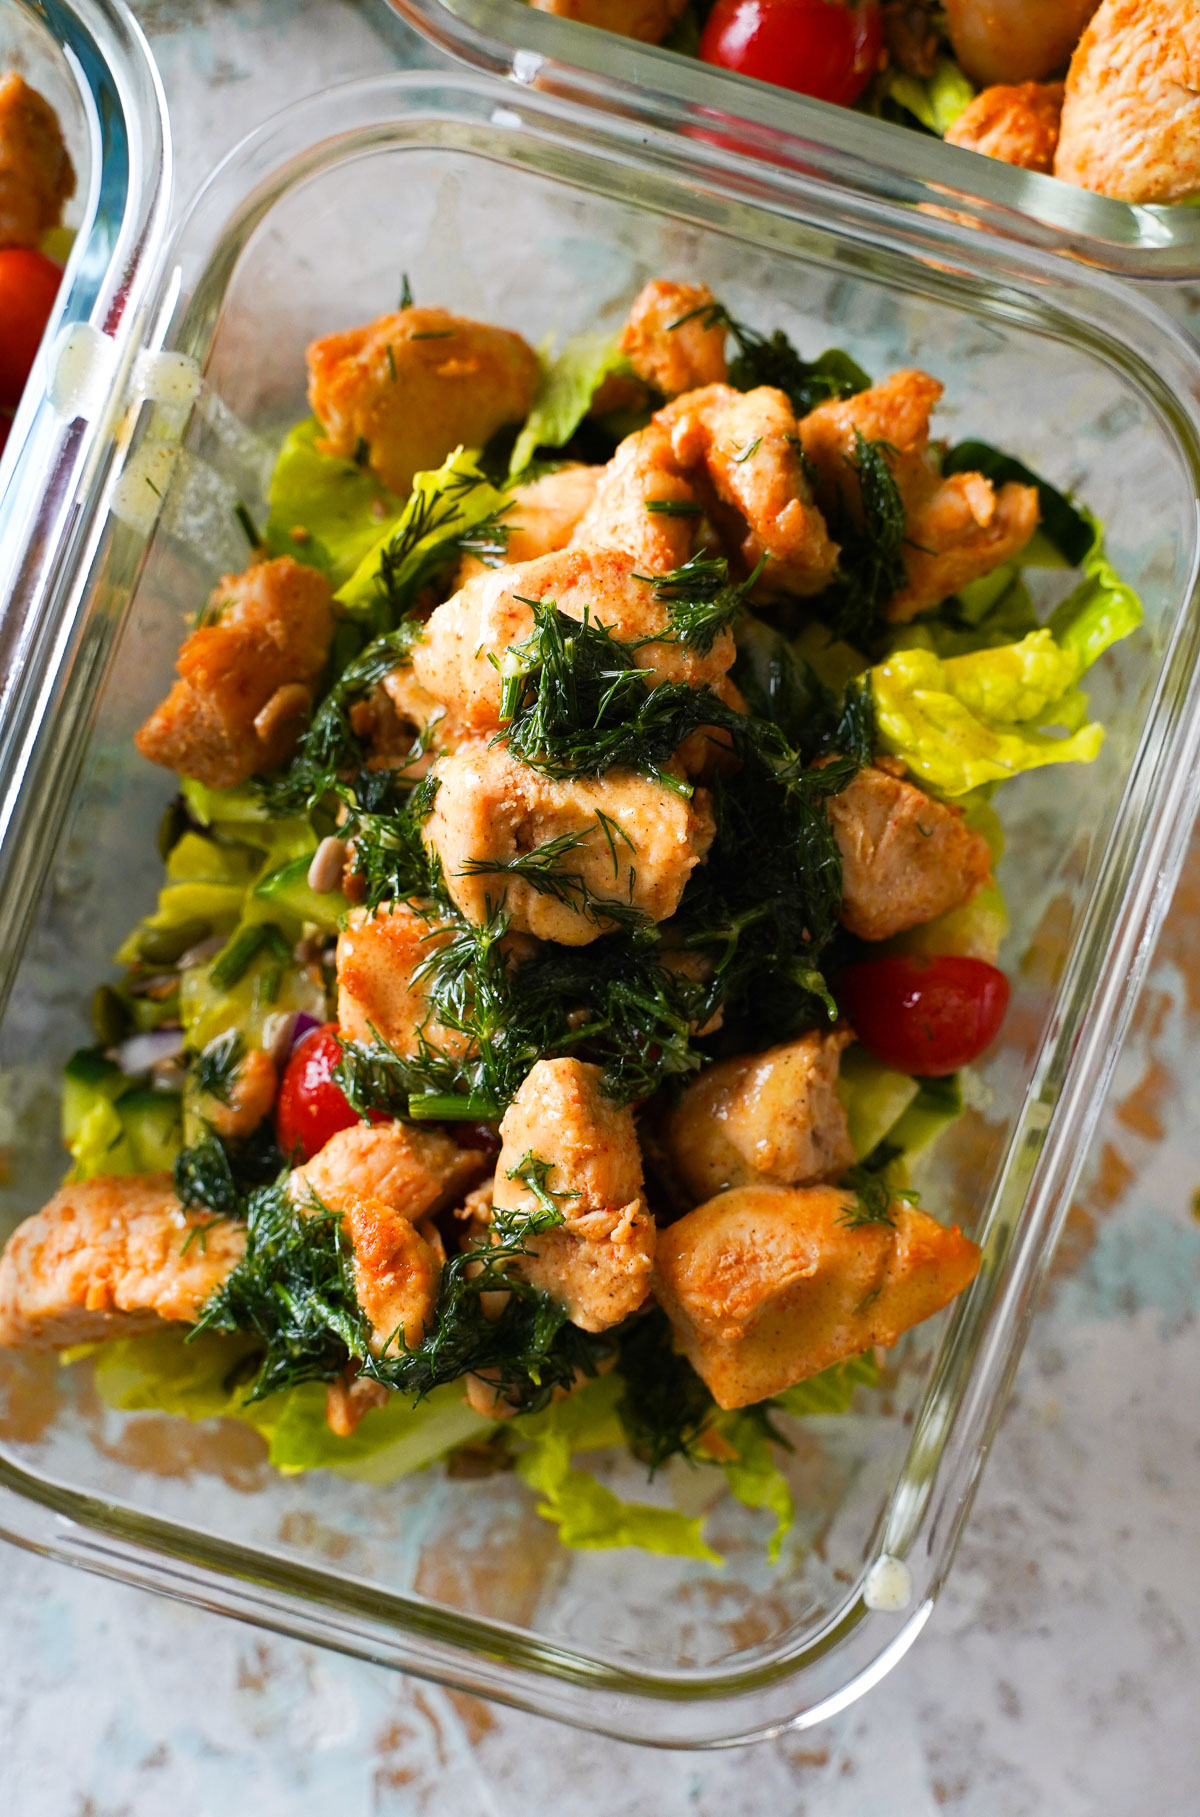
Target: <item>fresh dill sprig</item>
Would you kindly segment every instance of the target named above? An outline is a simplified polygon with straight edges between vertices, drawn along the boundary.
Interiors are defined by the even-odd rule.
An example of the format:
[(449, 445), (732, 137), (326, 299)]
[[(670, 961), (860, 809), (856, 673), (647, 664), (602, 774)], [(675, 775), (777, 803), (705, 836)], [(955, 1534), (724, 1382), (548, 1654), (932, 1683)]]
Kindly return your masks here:
[(734, 624), (741, 615), (765, 564), (764, 556), (746, 580), (737, 584), (730, 581), (727, 562), (724, 558), (698, 553), (678, 568), (660, 576), (636, 576), (649, 582), (656, 598), (666, 604), (670, 618), (672, 636), (701, 655), (709, 654), (720, 632)]
[(671, 330), (699, 318), (705, 328), (724, 326), (733, 336), (737, 350), (729, 366), (728, 382), (743, 393), (764, 385), (781, 390), (787, 395), (798, 418), (805, 415), (822, 403), (849, 396), (870, 387), (870, 377), (841, 349), (830, 349), (813, 361), (805, 360), (780, 328), (768, 336), (735, 318), (720, 302), (700, 306), (668, 325)]
[(400, 526), (380, 553), (377, 581), (380, 597), (377, 615), (383, 629), (393, 627), (408, 613), (421, 590), (448, 570), (467, 551), (503, 562), (506, 556), (508, 530), (501, 520), (511, 508), (511, 501), (472, 523), (466, 523), (462, 500), (489, 482), (481, 472), (468, 470), (446, 476), (435, 490), (414, 493)]
[(578, 1190), (570, 1188), (558, 1193), (550, 1189), (547, 1182), (555, 1164), (546, 1161), (529, 1150), (514, 1168), (506, 1170), (507, 1179), (525, 1184), (537, 1203), (537, 1212), (515, 1212), (510, 1209), (493, 1207), (491, 1230), (506, 1242), (561, 1227), (564, 1222), (564, 1214), (560, 1201), (580, 1197)]
[(846, 509), (830, 514), (830, 529), (841, 550), (834, 582), (822, 598), (821, 613), (836, 635), (856, 644), (870, 644), (881, 608), (908, 583), (902, 552), (906, 528), (905, 509), (889, 458), (896, 452), (887, 442), (867, 440), (856, 427), (854, 455), (847, 460), (858, 479), (861, 502), (861, 519)]
[(232, 1091), (245, 1050), (245, 1042), (239, 1029), (233, 1028), (216, 1037), (205, 1046), (195, 1058), (191, 1067), (192, 1080), (198, 1093), (214, 1098), (218, 1102), (229, 1107)]
[(624, 1385), (617, 1409), (623, 1432), (634, 1456), (647, 1465), (652, 1475), (676, 1455), (695, 1461), (698, 1455), (698, 1442), (717, 1409), (711, 1394), (686, 1358), (675, 1349), (669, 1320), (656, 1306), (651, 1311), (628, 1322), (619, 1335), (619, 1368)]
[(174, 1164), (174, 1189), (185, 1209), (210, 1211), (223, 1216), (241, 1216), (245, 1193), (275, 1177), (283, 1161), (270, 1121), (264, 1121), (255, 1132), (242, 1139), (224, 1139), (209, 1130), (180, 1153)]

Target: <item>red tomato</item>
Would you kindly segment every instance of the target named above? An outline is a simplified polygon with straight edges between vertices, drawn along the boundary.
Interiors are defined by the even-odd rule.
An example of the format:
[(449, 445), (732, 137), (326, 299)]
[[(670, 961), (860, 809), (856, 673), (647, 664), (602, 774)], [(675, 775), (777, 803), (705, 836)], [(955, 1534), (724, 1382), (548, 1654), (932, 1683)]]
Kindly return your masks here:
[(331, 1075), (342, 1054), (335, 1022), (310, 1031), (296, 1044), (285, 1069), (275, 1109), (277, 1140), (286, 1158), (292, 1159), (298, 1150), (303, 1161), (312, 1158), (336, 1132), (361, 1120)]
[(946, 955), (926, 959), (907, 956), (871, 960), (847, 969), (838, 988), (839, 1003), (865, 1046), (885, 1065), (918, 1076), (942, 1076), (972, 1062), (991, 1044), (1003, 1021), (1011, 994), (1008, 980), (998, 968), (975, 958)]
[(857, 100), (878, 67), (883, 45), (882, 11), (876, 0), (717, 0), (701, 36), (700, 59), (804, 94), (845, 106)]
[(16, 406), (28, 377), (61, 281), (62, 267), (32, 248), (11, 247), (0, 249), (0, 405)]

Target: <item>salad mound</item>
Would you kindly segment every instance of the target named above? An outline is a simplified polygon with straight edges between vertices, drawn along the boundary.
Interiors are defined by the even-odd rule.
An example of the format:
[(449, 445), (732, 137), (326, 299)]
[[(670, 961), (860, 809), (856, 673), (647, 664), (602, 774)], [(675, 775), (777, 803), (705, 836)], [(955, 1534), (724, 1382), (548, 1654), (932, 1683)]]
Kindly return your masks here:
[[(780, 1455), (789, 1418), (842, 1413), (879, 1379), (875, 1352), (948, 1305), (977, 1275), (980, 1248), (918, 1201), (907, 1165), (962, 1107), (957, 1074), (987, 1050), (1007, 1008), (994, 786), (1028, 769), (1095, 758), (1103, 739), (1079, 682), (1141, 610), (1106, 560), (1097, 523), (1014, 458), (977, 441), (948, 449), (930, 436), (940, 384), (912, 369), (876, 383), (841, 349), (806, 359), (783, 333), (742, 324), (701, 285), (655, 280), (641, 292), (619, 337), (585, 336), (542, 365), (517, 334), (414, 304), (309, 349), (311, 417), (283, 439), (262, 532), (238, 509), (253, 546), (245, 572), (222, 578), (182, 643), (176, 683), (136, 736), (142, 755), (180, 778), (158, 834), (166, 881), (92, 1000), (96, 1042), (66, 1064), (62, 1123), (73, 1166), (61, 1191), (12, 1235), (0, 1261), (0, 1344), (93, 1347), (96, 1382), (110, 1405), (250, 1422), (280, 1469), (337, 1468), (385, 1482), (467, 1446), (474, 1468), (515, 1467), (568, 1545), (633, 1545), (714, 1560), (698, 1520), (665, 1505), (623, 1501), (574, 1459), (616, 1445), (655, 1473), (675, 1457), (720, 1469), (735, 1497), (774, 1516), (774, 1556), (794, 1514)], [(1082, 570), (1077, 584), (1041, 624), (1025, 576), (1036, 561)]]

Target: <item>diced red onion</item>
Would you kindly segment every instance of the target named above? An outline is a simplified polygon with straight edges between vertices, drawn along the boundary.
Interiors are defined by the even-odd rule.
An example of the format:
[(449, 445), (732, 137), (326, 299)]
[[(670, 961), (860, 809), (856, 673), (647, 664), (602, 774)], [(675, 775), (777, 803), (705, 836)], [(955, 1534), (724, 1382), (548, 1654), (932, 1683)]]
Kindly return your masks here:
[(294, 1050), (296, 1046), (305, 1036), (323, 1025), (321, 1018), (315, 1016), (308, 1012), (301, 1011), (297, 1013), (290, 1044), (289, 1053)]

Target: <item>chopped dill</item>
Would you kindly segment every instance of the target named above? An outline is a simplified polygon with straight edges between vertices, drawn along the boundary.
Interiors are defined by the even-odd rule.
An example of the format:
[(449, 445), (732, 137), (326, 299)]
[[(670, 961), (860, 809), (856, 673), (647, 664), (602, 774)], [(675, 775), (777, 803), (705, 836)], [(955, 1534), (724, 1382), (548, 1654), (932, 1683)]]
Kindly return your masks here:
[(764, 556), (744, 582), (730, 582), (726, 559), (699, 553), (680, 567), (663, 575), (639, 577), (650, 581), (656, 598), (667, 606), (674, 638), (702, 655), (709, 653), (721, 631), (733, 625), (740, 616), (765, 564)]
[(398, 308), (402, 311), (412, 308), (414, 301), (413, 292), (408, 273), (403, 272)]
[(538, 1209), (536, 1213), (518, 1213), (502, 1208), (493, 1208), (492, 1230), (508, 1241), (560, 1227), (564, 1221), (564, 1213), (559, 1201), (580, 1197), (578, 1190), (568, 1189), (556, 1193), (549, 1188), (548, 1181), (554, 1165), (529, 1150), (514, 1168), (506, 1171), (508, 1181), (518, 1181), (526, 1186), (535, 1199)]
[(234, 515), (246, 538), (251, 550), (257, 550), (263, 546), (263, 538), (253, 520), (251, 513), (243, 502), (239, 500), (233, 507)]
[(852, 643), (870, 643), (881, 608), (908, 583), (902, 552), (905, 535), (905, 510), (889, 458), (896, 452), (887, 442), (867, 440), (855, 429), (855, 452), (848, 462), (858, 478), (861, 500), (861, 520), (844, 510), (830, 514), (830, 531), (841, 546), (837, 576), (822, 602), (822, 613), (834, 633)]
[(239, 1029), (233, 1028), (214, 1038), (197, 1055), (191, 1066), (192, 1079), (198, 1093), (214, 1098), (218, 1102), (229, 1107), (232, 1092), (245, 1050), (245, 1042)]
[[(563, 834), (508, 860), (471, 859), (463, 868), (461, 876), (496, 875), (521, 879), (538, 894), (549, 898), (581, 915), (585, 920), (602, 927), (619, 927), (635, 934), (652, 926), (646, 915), (629, 901), (596, 895), (581, 872), (564, 868), (561, 862), (588, 842), (589, 831)], [(627, 834), (606, 816), (600, 830), (605, 837), (614, 863), (614, 875), (619, 873), (613, 830), (628, 842)], [(634, 888), (635, 874), (630, 870), (630, 897)]]
[(680, 518), (689, 518), (701, 516), (704, 508), (700, 503), (688, 500), (663, 498), (645, 500), (644, 508), (648, 514)]
[(734, 338), (737, 351), (729, 367), (729, 383), (742, 392), (766, 386), (781, 390), (788, 396), (797, 417), (803, 417), (823, 402), (846, 397), (868, 388), (872, 380), (842, 349), (830, 349), (813, 361), (804, 360), (782, 329), (767, 336), (738, 320), (719, 302), (699, 306), (668, 325), (673, 330), (696, 318), (707, 329), (723, 325)]

